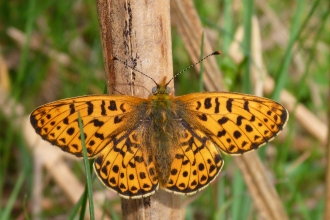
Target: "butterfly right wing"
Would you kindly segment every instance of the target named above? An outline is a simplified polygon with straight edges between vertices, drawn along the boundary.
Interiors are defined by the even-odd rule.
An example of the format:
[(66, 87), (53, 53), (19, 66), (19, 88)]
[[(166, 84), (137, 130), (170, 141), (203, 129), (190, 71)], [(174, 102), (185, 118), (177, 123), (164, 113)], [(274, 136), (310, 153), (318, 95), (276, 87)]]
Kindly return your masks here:
[(45, 140), (78, 157), (82, 157), (82, 149), (80, 137), (80, 131), (78, 121), (78, 110), (83, 123), (83, 127), (87, 152), (89, 157), (94, 157), (107, 145), (110, 140), (123, 130), (127, 130), (135, 126), (139, 120), (137, 112), (138, 106), (141, 108), (142, 104), (145, 100), (140, 98), (128, 96), (118, 96), (95, 95), (91, 96), (84, 96), (73, 98), (65, 99), (46, 104), (34, 110), (30, 116), (30, 121), (36, 132)]
[(80, 137), (80, 131), (78, 123), (78, 113), (79, 111), (83, 124), (83, 128), (88, 157), (92, 158), (96, 157), (94, 164), (94, 168), (99, 178), (105, 186), (115, 191), (121, 196), (125, 198), (140, 198), (153, 194), (158, 187), (158, 180), (153, 161), (149, 159), (147, 155), (143, 155), (141, 149), (146, 149), (141, 146), (141, 137), (135, 130), (146, 111), (146, 100), (140, 98), (128, 96), (114, 96), (96, 95), (92, 96), (85, 96), (61, 100), (44, 105), (31, 112), (30, 121), (35, 130), (42, 138), (65, 151), (82, 158), (82, 147)]
[(232, 155), (239, 155), (257, 148), (272, 140), (275, 136), (279, 134), (286, 124), (289, 117), (288, 111), (280, 104), (270, 99), (244, 94), (225, 92), (205, 92), (180, 96), (175, 98), (175, 103), (181, 113), (181, 117), (194, 127), (198, 128), (210, 138), (224, 153)]
[(194, 129), (187, 123), (185, 121), (181, 121), (184, 128), (185, 135), (180, 140), (180, 147), (175, 148), (176, 150), (174, 159), (171, 166), (171, 171), (168, 184), (164, 190), (178, 194), (184, 194), (188, 195), (193, 194), (203, 189), (217, 177), (221, 170), (224, 164), (219, 148), (202, 132), (200, 130)]

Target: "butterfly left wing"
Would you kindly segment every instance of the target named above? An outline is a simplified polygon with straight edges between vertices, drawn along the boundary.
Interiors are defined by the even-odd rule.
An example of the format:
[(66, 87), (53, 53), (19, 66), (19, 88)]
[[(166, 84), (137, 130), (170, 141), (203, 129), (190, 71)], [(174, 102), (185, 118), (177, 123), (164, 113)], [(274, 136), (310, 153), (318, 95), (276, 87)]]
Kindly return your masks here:
[(176, 97), (174, 101), (177, 111), (181, 113), (180, 117), (194, 127), (199, 129), (209, 137), (214, 143), (220, 147), (222, 151), (228, 154), (240, 154), (255, 149), (272, 140), (284, 127), (288, 119), (288, 112), (282, 105), (272, 100), (255, 96), (237, 93), (221, 92), (212, 92), (208, 93), (202, 93), (192, 94)]
[(185, 121), (181, 121), (184, 128), (185, 135), (180, 139), (180, 145), (182, 146), (172, 148), (176, 150), (174, 159), (171, 166), (171, 170), (168, 184), (165, 188), (166, 191), (173, 192), (176, 194), (187, 194), (185, 195), (193, 194), (203, 189), (211, 182), (215, 179), (222, 169), (224, 162), (221, 156), (219, 148), (202, 132), (200, 130), (194, 129), (187, 123)]
[(108, 146), (99, 153), (94, 162), (94, 169), (102, 183), (107, 187), (118, 193), (122, 197), (127, 198), (140, 198), (152, 195), (158, 189), (158, 180), (154, 163), (150, 157), (143, 155), (142, 151), (141, 140), (136, 130), (131, 131), (125, 131), (118, 135), (110, 142)]

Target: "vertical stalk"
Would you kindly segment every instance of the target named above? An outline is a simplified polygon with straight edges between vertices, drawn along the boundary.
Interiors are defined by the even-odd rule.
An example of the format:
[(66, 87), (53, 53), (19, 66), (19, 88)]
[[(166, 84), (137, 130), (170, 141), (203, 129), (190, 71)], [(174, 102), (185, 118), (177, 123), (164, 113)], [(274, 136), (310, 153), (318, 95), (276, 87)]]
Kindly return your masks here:
[[(140, 0), (132, 1), (127, 0), (123, 1), (97, 0), (97, 5), (104, 61), (108, 91), (109, 95), (118, 92), (125, 94), (143, 97), (147, 97), (151, 92), (151, 88), (155, 86), (154, 82), (129, 68), (119, 62), (114, 62), (109, 58), (113, 55), (127, 62), (127, 64), (139, 70), (153, 78), (158, 82), (165, 76), (168, 79), (173, 76), (171, 41), (170, 16), (170, 1), (144, 1)], [(150, 197), (150, 202), (146, 199), (122, 199), (122, 210), (124, 219), (181, 219), (181, 197), (159, 190), (156, 194)], [(173, 84), (169, 85), (173, 90)]]

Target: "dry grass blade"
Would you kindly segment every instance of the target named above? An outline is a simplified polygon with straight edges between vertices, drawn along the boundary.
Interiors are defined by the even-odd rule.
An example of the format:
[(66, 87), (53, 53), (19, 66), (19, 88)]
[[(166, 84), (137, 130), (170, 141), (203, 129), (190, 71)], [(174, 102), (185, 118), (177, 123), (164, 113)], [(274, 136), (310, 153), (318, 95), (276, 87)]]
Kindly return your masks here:
[[(182, 1), (172, 0), (171, 3), (171, 17), (172, 22), (176, 28), (183, 40), (186, 46), (186, 48), (190, 56), (191, 60), (195, 61), (200, 59), (200, 47), (203, 30), (202, 25), (200, 21), (197, 13), (191, 1)], [(204, 69), (206, 73), (203, 77), (204, 85), (207, 90), (225, 90), (225, 86), (222, 79), (222, 75), (217, 66), (216, 62), (215, 57), (209, 57), (204, 63)], [(204, 40), (204, 54), (209, 54), (213, 52), (211, 45), (207, 37)], [(196, 65), (197, 72), (199, 72), (200, 65)]]

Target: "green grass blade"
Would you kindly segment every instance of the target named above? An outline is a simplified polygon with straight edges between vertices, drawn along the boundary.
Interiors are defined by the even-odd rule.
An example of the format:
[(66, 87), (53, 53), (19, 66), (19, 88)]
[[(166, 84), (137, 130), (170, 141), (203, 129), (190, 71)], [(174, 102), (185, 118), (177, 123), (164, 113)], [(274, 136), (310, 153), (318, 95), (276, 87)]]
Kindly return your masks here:
[(251, 29), (252, 25), (253, 7), (253, 0), (245, 0), (247, 1), (243, 1), (243, 9), (244, 7), (243, 14), (243, 19), (244, 33), (243, 46), (245, 53), (245, 54), (247, 61), (245, 65), (244, 73), (243, 78), (243, 91), (246, 93), (250, 94), (251, 92), (250, 68), (252, 62), (251, 57)]
[[(327, 10), (323, 15), (321, 19), (322, 22), (319, 29), (316, 34), (314, 39), (313, 44), (311, 48), (310, 54), (312, 54), (307, 62), (306, 67), (304, 73), (301, 78), (298, 84), (299, 85), (304, 85), (302, 84), (306, 81), (312, 62), (314, 61), (314, 57), (313, 55), (316, 55), (316, 48), (318, 43), (321, 38), (323, 33), (324, 33), (326, 25), (325, 25), (328, 18), (330, 14)], [(297, 96), (297, 103), (302, 97), (302, 95), (303, 87), (298, 87)], [(312, 14), (311, 12), (310, 14)]]
[[(21, 54), (20, 62), (18, 71), (17, 78), (13, 87), (14, 88), (19, 88), (23, 82), (25, 76), (25, 72), (28, 59), (29, 46), (33, 28), (34, 23), (36, 16), (36, 0), (29, 0), (28, 3), (27, 8), (28, 14), (25, 28), (26, 40), (23, 47)], [(21, 94), (22, 90), (14, 90), (14, 97), (17, 99)]]
[(292, 57), (292, 49), (294, 44), (298, 38), (299, 32), (299, 23), (302, 15), (304, 3), (304, 1), (298, 1), (298, 6), (293, 20), (289, 42), (288, 46), (286, 49), (283, 60), (282, 65), (280, 65), (280, 69), (277, 76), (275, 80), (276, 84), (275, 88), (273, 92), (272, 99), (277, 100), (279, 99), (280, 95), (280, 93), (284, 87), (286, 83), (287, 73)]
[[(85, 199), (85, 203), (84, 208), (86, 207), (87, 195), (88, 197), (87, 190), (87, 184), (85, 188), (85, 189), (82, 195), (79, 200), (75, 205), (68, 217), (69, 220), (71, 220), (75, 219), (75, 215), (76, 216), (78, 212), (80, 207), (82, 207), (83, 210), (83, 202)], [(85, 211), (84, 212), (85, 214)], [(84, 217), (84, 214), (83, 215)]]
[(26, 194), (24, 197), (23, 204), (23, 208), (24, 216), (26, 220), (30, 220), (27, 209), (26, 205), (27, 207), (26, 201), (27, 203), (27, 198), (28, 198)]
[(233, 201), (231, 208), (231, 219), (235, 220), (242, 219), (242, 211), (244, 203), (242, 199), (243, 196), (246, 189), (244, 181), (240, 172), (236, 169), (234, 176), (233, 185), (232, 191), (234, 200)]
[(232, 203), (230, 202), (229, 204), (226, 198), (224, 191), (225, 193), (225, 181), (224, 179), (220, 179), (217, 184), (219, 189), (219, 193), (216, 195), (215, 195), (218, 200), (217, 199), (217, 204), (215, 216), (215, 219), (226, 219), (225, 216), (225, 211), (229, 206), (227, 205)]
[(25, 177), (26, 171), (24, 170), (23, 169), (19, 176), (17, 180), (13, 190), (7, 202), (5, 209), (2, 214), (0, 218), (1, 220), (5, 220), (10, 219), (9, 217), (19, 193), (19, 191), (21, 188), (25, 179)]
[(233, 24), (232, 17), (233, 19), (232, 10), (232, 0), (224, 0), (224, 20), (226, 21), (224, 24), (224, 31), (222, 31), (226, 34), (223, 34), (223, 48), (224, 54), (227, 54), (229, 50), (229, 48), (233, 39)]
[[(11, 147), (10, 147), (14, 140), (14, 133), (13, 128), (11, 124), (8, 125), (6, 129), (7, 129), (5, 136), (1, 141), (1, 149), (0, 154), (1, 158), (0, 163), (0, 198), (2, 198), (5, 182), (8, 170), (10, 159)], [(0, 120), (4, 120), (3, 116), (1, 114), (0, 118), (1, 116)], [(1, 214), (1, 209), (0, 211), (0, 216)]]
[(85, 144), (85, 138), (83, 130), (83, 126), (82, 121), (80, 116), (80, 112), (78, 112), (78, 123), (79, 123), (81, 139), (83, 152), (83, 156), (86, 174), (88, 196), (89, 200), (89, 205), (90, 217), (92, 220), (95, 219), (94, 212), (94, 208), (93, 197), (92, 192), (93, 194), (92, 187), (92, 181), (91, 174), (90, 170), (91, 170), (87, 154), (87, 150)]
[(84, 192), (82, 196), (81, 208), (79, 218), (79, 220), (84, 220), (85, 216), (86, 208), (87, 208), (88, 192), (88, 186), (86, 183), (86, 187)]

